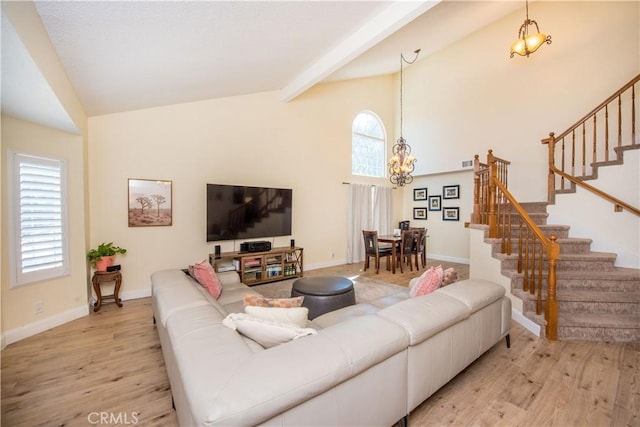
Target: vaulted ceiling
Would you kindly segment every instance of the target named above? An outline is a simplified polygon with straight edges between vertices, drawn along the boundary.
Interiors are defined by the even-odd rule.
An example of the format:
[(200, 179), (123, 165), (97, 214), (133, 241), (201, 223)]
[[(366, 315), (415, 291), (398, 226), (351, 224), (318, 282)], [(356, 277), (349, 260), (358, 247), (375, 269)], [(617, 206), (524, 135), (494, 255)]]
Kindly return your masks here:
[[(153, 1), (35, 1), (35, 7), (72, 84), (89, 116), (105, 114), (191, 101), (267, 91), (279, 91), (283, 102), (289, 101), (319, 82), (341, 80), (394, 73), (399, 70), (399, 55), (422, 48), (421, 59), (524, 6), (519, 2), (434, 0), (430, 1), (192, 1), (157, 2)], [(15, 112), (45, 106), (48, 110), (61, 108), (52, 95), (28, 54), (3, 14), (2, 37), (2, 111), (21, 116)], [(21, 100), (28, 105), (20, 107)]]

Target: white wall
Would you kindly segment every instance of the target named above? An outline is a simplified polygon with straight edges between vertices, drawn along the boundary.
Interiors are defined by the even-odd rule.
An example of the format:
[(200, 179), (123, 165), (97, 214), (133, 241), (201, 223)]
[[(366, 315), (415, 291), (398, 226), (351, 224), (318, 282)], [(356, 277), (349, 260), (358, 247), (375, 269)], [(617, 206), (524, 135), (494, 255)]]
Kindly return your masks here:
[[(411, 185), (404, 193), (404, 199), (403, 203), (404, 213), (403, 219), (410, 220), (410, 226), (427, 227), (427, 256), (434, 259), (469, 264), (469, 246), (468, 231), (464, 226), (470, 219), (473, 206), (473, 198), (468, 196), (473, 195), (473, 171), (458, 171), (460, 172), (445, 173), (416, 177)], [(441, 208), (450, 207), (459, 207), (459, 221), (443, 220), (443, 211), (427, 211), (427, 220), (413, 220), (413, 208), (428, 208), (428, 201), (413, 201), (413, 189), (427, 188), (428, 195), (441, 195)], [(459, 199), (443, 199), (443, 186), (459, 185)]]
[(433, 55), (404, 68), (404, 134), (417, 158), (416, 175), (440, 173), (461, 169), (461, 161), (471, 159), (478, 153), (483, 160), (491, 147), (495, 154), (512, 162), (514, 172), (509, 186), (522, 200), (545, 200), (547, 148), (540, 143), (552, 130), (559, 134), (640, 72), (639, 41), (639, 2), (536, 2), (529, 5), (530, 17), (537, 20), (542, 31), (552, 35), (553, 44), (543, 46), (530, 57), (509, 58), (509, 48), (524, 18), (524, 10), (512, 14)]
[[(548, 207), (549, 223), (570, 225), (570, 237), (592, 238), (591, 251), (617, 253), (615, 265), (621, 267), (640, 268), (640, 218), (627, 211), (615, 213), (613, 205), (593, 194), (578, 187), (575, 194), (556, 194), (556, 204)], [(624, 164), (598, 168), (598, 180), (586, 182), (637, 208), (640, 208), (640, 149), (624, 152)]]
[[(524, 9), (508, 16), (441, 51), (404, 68), (403, 132), (416, 158), (416, 180), (407, 190), (428, 186), (430, 194), (454, 176), (447, 173), (463, 171), (462, 161), (472, 159), (476, 153), (485, 162), (488, 149), (493, 149), (495, 155), (510, 161), (509, 188), (520, 201), (547, 201), (547, 146), (540, 143), (552, 130), (558, 134), (570, 126), (640, 72), (640, 2), (560, 2), (546, 1), (530, 3), (529, 16), (538, 22), (541, 30), (552, 36), (552, 44), (543, 46), (528, 58), (524, 57), (509, 58), (509, 47), (524, 19)], [(431, 231), (429, 254), (469, 258), (468, 241), (457, 241), (462, 231), (455, 227), (436, 230), (443, 225), (430, 215), (425, 224)], [(596, 233), (595, 238), (607, 241), (594, 247), (615, 247), (620, 236), (607, 233)], [(607, 209), (594, 217), (597, 223), (610, 223), (620, 219)], [(472, 188), (461, 192), (460, 206), (472, 206)], [(413, 204), (409, 194), (405, 194), (403, 217), (410, 218)], [(455, 176), (456, 180), (472, 185), (471, 173)], [(628, 172), (621, 185), (638, 178), (637, 173)], [(468, 221), (470, 216), (461, 214), (461, 221)]]
[[(126, 298), (149, 294), (150, 274), (159, 269), (185, 267), (212, 254), (216, 243), (205, 242), (205, 195), (207, 183), (265, 186), (293, 189), (293, 237), (298, 245), (304, 247), (305, 268), (344, 263), (346, 256), (346, 186), (342, 182), (367, 182), (390, 186), (386, 179), (370, 180), (351, 176), (351, 130), (353, 118), (362, 110), (373, 110), (382, 120), (387, 130), (393, 130), (393, 77), (385, 77), (320, 85), (290, 103), (280, 102), (277, 91), (94, 117), (89, 119), (89, 140), (91, 232), (91, 245), (110, 240), (129, 250), (117, 260), (124, 266), (122, 295)], [(127, 178), (172, 180), (173, 186), (173, 225), (169, 227), (127, 227)], [(224, 241), (222, 251), (238, 250), (240, 241)], [(274, 239), (274, 246), (288, 245), (290, 236)], [(396, 216), (400, 216), (401, 194), (394, 191), (397, 208)]]

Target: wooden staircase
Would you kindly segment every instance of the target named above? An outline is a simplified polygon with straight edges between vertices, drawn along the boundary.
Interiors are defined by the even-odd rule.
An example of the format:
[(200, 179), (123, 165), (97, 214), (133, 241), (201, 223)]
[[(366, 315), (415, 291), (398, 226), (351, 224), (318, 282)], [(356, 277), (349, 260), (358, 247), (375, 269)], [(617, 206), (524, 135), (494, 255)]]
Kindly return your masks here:
[(598, 203), (611, 203), (615, 212), (623, 212), (640, 217), (640, 209), (587, 182), (597, 179), (599, 168), (623, 164), (625, 151), (640, 149), (640, 133), (636, 130), (640, 119), (640, 112), (636, 105), (636, 86), (640, 87), (639, 74), (560, 135), (551, 134), (541, 142), (548, 145), (548, 198), (546, 203), (520, 203), (508, 188), (508, 168), (511, 162), (496, 156), (489, 150), (486, 163), (482, 163), (476, 154), (474, 162), (474, 206), (471, 223), (489, 225), (484, 239), (491, 244), (493, 256), (501, 261), (501, 273), (511, 279), (512, 294), (523, 300), (523, 315), (543, 326), (542, 331), (550, 340), (567, 339), (640, 342), (640, 270), (614, 266), (618, 254), (591, 251), (591, 239), (570, 237), (570, 225), (547, 224), (547, 206), (554, 203), (558, 194), (575, 193), (577, 186), (595, 196)]
[[(555, 235), (560, 246), (560, 252), (556, 272), (556, 298), (559, 312), (557, 338), (563, 340), (582, 340), (640, 342), (640, 270), (635, 269), (615, 267), (616, 254), (590, 251), (591, 239), (570, 237), (570, 226), (547, 224), (547, 202), (520, 203), (530, 216), (547, 236)], [(536, 315), (537, 297), (524, 289), (524, 273), (518, 273), (518, 240), (514, 234), (511, 254), (502, 253), (502, 238), (485, 237), (485, 241), (491, 245), (493, 256), (501, 261), (501, 273), (511, 279), (512, 294), (523, 300), (523, 314), (537, 324), (546, 326), (544, 315)], [(542, 290), (542, 306), (546, 305), (546, 291)], [(542, 280), (546, 289), (547, 275), (543, 273)], [(543, 260), (543, 272), (548, 270)]]

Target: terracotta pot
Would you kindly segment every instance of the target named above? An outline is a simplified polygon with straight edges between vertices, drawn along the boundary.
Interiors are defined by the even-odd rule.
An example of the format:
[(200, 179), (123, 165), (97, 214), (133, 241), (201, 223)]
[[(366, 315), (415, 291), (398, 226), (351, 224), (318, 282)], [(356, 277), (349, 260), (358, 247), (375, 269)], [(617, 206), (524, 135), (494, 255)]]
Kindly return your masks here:
[(114, 256), (104, 256), (100, 258), (102, 259), (96, 261), (96, 271), (106, 271), (107, 267), (110, 266), (114, 264)]

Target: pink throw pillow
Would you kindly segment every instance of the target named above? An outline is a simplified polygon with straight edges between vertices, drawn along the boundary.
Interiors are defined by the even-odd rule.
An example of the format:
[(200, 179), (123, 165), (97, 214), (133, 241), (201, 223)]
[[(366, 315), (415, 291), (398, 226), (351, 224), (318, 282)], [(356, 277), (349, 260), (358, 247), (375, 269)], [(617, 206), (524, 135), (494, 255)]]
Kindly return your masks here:
[(196, 280), (206, 289), (213, 298), (218, 299), (222, 291), (222, 286), (216, 274), (211, 265), (207, 260), (203, 260), (193, 265), (193, 269), (195, 276)]
[(294, 297), (290, 298), (268, 298), (260, 296), (254, 295), (244, 295), (243, 298), (244, 305), (247, 306), (273, 307), (282, 308), (290, 308), (301, 307), (305, 296)]
[(432, 267), (425, 271), (411, 288), (410, 293), (411, 298), (431, 293), (440, 287), (443, 281), (444, 273), (441, 265), (436, 267)]

